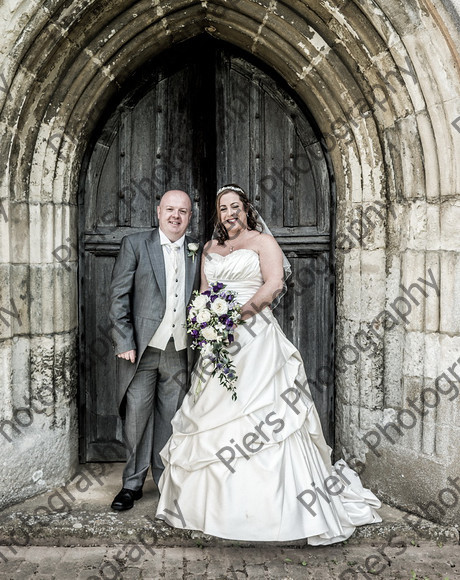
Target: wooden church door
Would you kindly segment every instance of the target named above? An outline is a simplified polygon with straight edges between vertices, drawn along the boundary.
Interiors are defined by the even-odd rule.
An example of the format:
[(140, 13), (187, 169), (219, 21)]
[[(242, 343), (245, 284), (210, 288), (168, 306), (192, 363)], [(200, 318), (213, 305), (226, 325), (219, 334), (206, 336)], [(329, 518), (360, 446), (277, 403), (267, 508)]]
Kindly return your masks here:
[(121, 423), (115, 401), (117, 362), (111, 347), (108, 296), (112, 269), (123, 236), (157, 226), (156, 206), (162, 193), (169, 189), (183, 189), (191, 195), (193, 215), (188, 233), (204, 242), (212, 235), (215, 192), (224, 183), (237, 182), (245, 189), (276, 237), (291, 262), (293, 273), (288, 283), (288, 292), (275, 312), (283, 329), (301, 352), (328, 443), (333, 441), (333, 344), (334, 290), (331, 272), (331, 180), (324, 154), (306, 113), (282, 82), (243, 55), (228, 47), (203, 38), (180, 45), (139, 72), (105, 117), (87, 155), (82, 174), (80, 289), (80, 428), (82, 461), (109, 461), (124, 460)]

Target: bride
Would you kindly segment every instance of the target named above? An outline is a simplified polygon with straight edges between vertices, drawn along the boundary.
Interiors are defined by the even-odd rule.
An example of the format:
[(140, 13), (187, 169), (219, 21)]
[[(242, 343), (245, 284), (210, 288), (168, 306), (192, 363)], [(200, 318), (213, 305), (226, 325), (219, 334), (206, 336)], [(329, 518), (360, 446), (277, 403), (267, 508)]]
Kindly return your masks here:
[(172, 421), (173, 433), (161, 453), (165, 469), (159, 483), (161, 493), (156, 517), (176, 527), (191, 529), (227, 539), (255, 541), (287, 541), (306, 538), (311, 545), (320, 545), (343, 541), (352, 534), (356, 526), (382, 521), (374, 509), (381, 506), (373, 492), (363, 488), (357, 475), (341, 460), (332, 467), (329, 448), (324, 440), (318, 415), (311, 397), (300, 353), (287, 339), (268, 306), (283, 290), (283, 253), (272, 235), (263, 232), (257, 214), (241, 187), (231, 184), (219, 189), (216, 200), (216, 238), (209, 242), (203, 253), (201, 291), (206, 290), (211, 282), (223, 282), (228, 290), (235, 291), (242, 308), (242, 318), (247, 322), (234, 329), (235, 343), (230, 351), (238, 379), (236, 384), (237, 400), (232, 400), (230, 393), (220, 385), (218, 378), (194, 372), (190, 390)]

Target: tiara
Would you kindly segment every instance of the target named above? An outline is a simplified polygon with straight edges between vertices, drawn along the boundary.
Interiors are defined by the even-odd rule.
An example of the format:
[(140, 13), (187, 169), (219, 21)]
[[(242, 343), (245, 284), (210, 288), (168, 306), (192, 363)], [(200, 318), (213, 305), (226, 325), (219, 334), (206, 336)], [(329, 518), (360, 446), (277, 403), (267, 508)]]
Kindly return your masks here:
[(222, 187), (217, 191), (216, 196), (223, 192), (224, 191), (233, 191), (238, 193), (239, 192), (245, 194), (244, 190), (241, 188), (237, 186), (225, 186), (223, 187)]

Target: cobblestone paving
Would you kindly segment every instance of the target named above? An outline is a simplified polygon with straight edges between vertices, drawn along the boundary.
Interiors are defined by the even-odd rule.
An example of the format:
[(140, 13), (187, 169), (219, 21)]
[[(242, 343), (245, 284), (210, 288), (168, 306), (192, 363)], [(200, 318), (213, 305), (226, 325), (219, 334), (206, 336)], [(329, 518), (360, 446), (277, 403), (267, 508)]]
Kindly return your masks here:
[(95, 580), (103, 578), (110, 580), (169, 580), (182, 579), (216, 580), (220, 579), (287, 580), (307, 579), (328, 580), (332, 579), (349, 580), (357, 579), (452, 580), (460, 579), (460, 546), (451, 544), (442, 546), (433, 542), (414, 545), (399, 544), (396, 540), (391, 543), (310, 547), (298, 549), (271, 547), (257, 548), (223, 547), (204, 548), (196, 547), (151, 547), (146, 544), (135, 544), (116, 547), (16, 547), (0, 546), (0, 580)]

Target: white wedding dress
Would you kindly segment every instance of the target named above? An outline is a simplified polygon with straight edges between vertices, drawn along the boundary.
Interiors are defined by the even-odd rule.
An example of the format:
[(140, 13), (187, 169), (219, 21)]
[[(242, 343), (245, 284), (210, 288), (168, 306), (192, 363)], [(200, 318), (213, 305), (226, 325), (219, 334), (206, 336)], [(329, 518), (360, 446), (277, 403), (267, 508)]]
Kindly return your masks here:
[[(230, 393), (220, 384), (217, 376), (201, 380), (195, 372), (190, 389), (172, 422), (173, 434), (160, 454), (166, 467), (159, 484), (161, 494), (156, 516), (177, 527), (198, 530), (222, 538), (253, 541), (285, 541), (307, 538), (310, 544), (319, 545), (343, 541), (352, 534), (356, 526), (382, 521), (374, 509), (380, 507), (380, 502), (370, 490), (363, 488), (358, 476), (342, 460), (332, 467), (330, 460), (330, 450), (324, 439), (318, 415), (310, 395), (300, 354), (285, 336), (270, 309), (266, 308), (252, 320), (236, 328), (233, 356), (237, 377), (237, 400), (233, 401)], [(258, 255), (255, 251), (242, 248), (224, 257), (214, 253), (208, 255), (204, 270), (209, 282), (223, 281), (227, 289), (237, 291), (239, 303), (245, 303), (263, 283)]]

